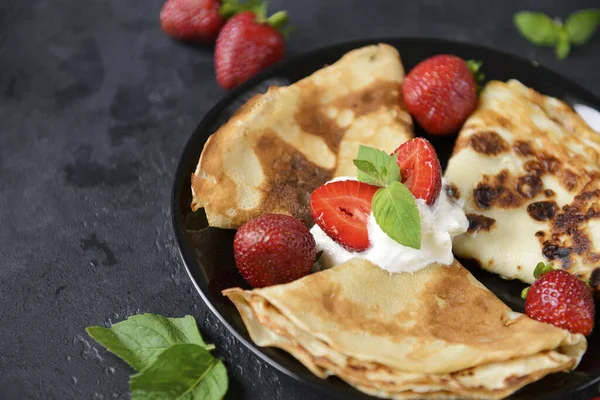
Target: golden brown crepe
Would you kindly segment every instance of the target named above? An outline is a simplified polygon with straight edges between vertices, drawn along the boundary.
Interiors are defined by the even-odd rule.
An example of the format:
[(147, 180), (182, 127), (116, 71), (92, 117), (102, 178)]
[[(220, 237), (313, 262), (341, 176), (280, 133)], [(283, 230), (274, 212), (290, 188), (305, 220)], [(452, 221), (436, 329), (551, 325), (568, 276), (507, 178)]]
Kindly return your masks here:
[(398, 399), (411, 398), (501, 398), (509, 395), (523, 386), (553, 372), (572, 370), (577, 366), (587, 346), (585, 337), (531, 319), (524, 315), (512, 311), (457, 262), (450, 266), (432, 265), (415, 273), (390, 274), (365, 260), (355, 258), (345, 263), (324, 271), (318, 272), (291, 283), (247, 291), (237, 288), (223, 291), (237, 307), (252, 338), (259, 346), (274, 346), (288, 351), (320, 378), (336, 375), (358, 389), (375, 396)]
[(457, 256), (476, 260), (484, 268), (508, 278), (516, 278), (529, 283), (534, 281), (533, 270), (539, 261), (551, 261), (555, 268), (561, 268), (588, 279), (597, 290), (600, 286), (600, 135), (594, 131), (566, 104), (554, 98), (542, 95), (513, 80), (506, 83), (494, 81), (487, 84), (480, 97), (478, 108), (466, 122), (459, 136), (445, 175), (455, 197), (464, 203), (464, 209), (470, 221), (469, 232), (454, 239), (454, 251)]
[(400, 86), (405, 76), (398, 52), (391, 46), (381, 44), (366, 47), (349, 52), (337, 62), (292, 85), (285, 87), (272, 87), (264, 94), (254, 96), (233, 115), (231, 119), (209, 138), (205, 145), (196, 170), (192, 176), (193, 210), (204, 207), (210, 227), (237, 228), (250, 219), (266, 213), (281, 213), (293, 215), (310, 227), (313, 223), (308, 206), (309, 195), (313, 190), (333, 177), (347, 175), (355, 176), (356, 170), (352, 163), (360, 143), (390, 152), (413, 135), (412, 121), (402, 103)]

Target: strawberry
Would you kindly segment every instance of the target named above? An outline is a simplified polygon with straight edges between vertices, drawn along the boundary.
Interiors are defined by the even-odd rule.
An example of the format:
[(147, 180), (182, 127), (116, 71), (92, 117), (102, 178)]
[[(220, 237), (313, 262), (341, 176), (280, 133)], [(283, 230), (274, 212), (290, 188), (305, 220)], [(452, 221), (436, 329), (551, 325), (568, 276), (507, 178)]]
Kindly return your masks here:
[(316, 223), (328, 236), (347, 249), (353, 251), (362, 251), (369, 247), (367, 224), (367, 218), (371, 211), (372, 198), (378, 187), (354, 180), (334, 181), (321, 186), (312, 192), (310, 199), (310, 207), (312, 215)]
[(463, 59), (450, 55), (437, 55), (421, 62), (410, 71), (406, 78), (402, 87), (404, 101), (408, 110), (428, 133), (439, 135), (448, 134), (457, 131), (466, 119), (474, 110), (477, 104), (477, 86), (473, 74), (468, 65)]
[(279, 214), (265, 214), (247, 222), (239, 228), (234, 237), (234, 257), (238, 268), (243, 277), (254, 287), (262, 287), (290, 282), (308, 274), (314, 264), (316, 256), (316, 246), (314, 238), (307, 228), (299, 221), (291, 216)]
[(226, 89), (232, 89), (272, 64), (283, 59), (285, 51), (285, 43), (284, 36), (278, 29), (287, 23), (287, 14), (283, 11), (274, 14), (266, 20), (263, 6), (262, 11), (245, 11), (228, 20), (218, 36), (215, 51), (215, 65), (217, 80), (220, 86)]
[(160, 21), (162, 30), (168, 35), (172, 37), (185, 40), (205, 42), (212, 42), (216, 39), (219, 32), (226, 20), (219, 14), (220, 6), (220, 0), (167, 0), (162, 9), (160, 15)]
[(584, 282), (577, 277), (563, 270), (553, 270), (543, 273), (536, 279), (526, 293), (526, 301), (525, 310), (527, 315), (533, 319), (554, 325), (560, 328), (566, 329), (573, 333), (580, 333), (588, 336), (592, 331), (594, 325), (595, 305), (593, 295)]
[(392, 154), (398, 156), (397, 160), (400, 170), (402, 178), (402, 182), (411, 192), (415, 197), (425, 200), (428, 205), (432, 205), (437, 199), (441, 190), (442, 184), (441, 175), (442, 175), (440, 163), (434, 148), (428, 140), (421, 138), (414, 138), (400, 145)]

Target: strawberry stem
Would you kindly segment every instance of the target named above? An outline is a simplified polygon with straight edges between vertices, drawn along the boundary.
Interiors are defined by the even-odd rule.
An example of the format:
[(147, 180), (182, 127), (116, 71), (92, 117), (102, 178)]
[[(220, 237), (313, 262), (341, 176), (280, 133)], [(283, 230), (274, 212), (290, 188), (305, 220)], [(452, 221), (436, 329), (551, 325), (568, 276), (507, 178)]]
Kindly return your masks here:
[(223, 0), (219, 10), (220, 15), (227, 19), (228, 19), (240, 13), (247, 11), (253, 12), (257, 23), (262, 24), (266, 23), (281, 33), (287, 38), (292, 31), (292, 27), (286, 26), (289, 21), (289, 17), (286, 11), (279, 11), (267, 18), (267, 1), (259, 0), (248, 0), (241, 4), (239, 0)]
[(534, 278), (536, 279), (541, 275), (544, 273), (549, 272), (553, 270), (552, 263), (550, 262), (545, 263), (543, 262), (539, 262), (534, 270)]
[(289, 22), (289, 18), (286, 11), (280, 11), (275, 13), (268, 18), (266, 22), (276, 30), (280, 30)]
[(228, 19), (240, 13), (247, 11), (252, 11), (256, 16), (257, 22), (263, 23), (266, 19), (266, 15), (267, 3), (263, 1), (259, 0), (249, 0), (244, 3), (241, 3), (237, 0), (223, 0), (220, 7), (219, 11), (220, 15), (227, 19)]
[(224, 0), (221, 4), (220, 9), (219, 7), (219, 12), (221, 16), (227, 19), (230, 18), (239, 12), (240, 6), (241, 6), (237, 0)]
[(482, 89), (482, 84), (485, 78), (485, 74), (483, 74), (480, 70), (483, 63), (483, 62), (471, 59), (466, 61), (467, 65), (472, 73), (476, 83), (478, 94)]

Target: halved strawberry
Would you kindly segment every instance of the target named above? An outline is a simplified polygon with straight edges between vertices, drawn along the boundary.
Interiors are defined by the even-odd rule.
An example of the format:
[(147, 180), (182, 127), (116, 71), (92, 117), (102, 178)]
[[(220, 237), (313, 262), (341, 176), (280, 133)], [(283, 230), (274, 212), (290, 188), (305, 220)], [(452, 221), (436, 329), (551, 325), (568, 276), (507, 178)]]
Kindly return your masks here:
[(425, 200), (428, 205), (432, 205), (437, 199), (441, 190), (442, 183), (441, 178), (442, 173), (438, 157), (431, 143), (425, 139), (421, 138), (414, 138), (400, 145), (391, 155), (398, 155), (398, 164), (400, 168), (402, 177), (402, 182), (411, 192), (415, 197)]
[(319, 187), (312, 192), (310, 199), (310, 207), (313, 218), (319, 227), (330, 237), (348, 250), (357, 251), (365, 250), (369, 245), (367, 225), (367, 218), (371, 211), (372, 197), (379, 188), (375, 186), (352, 180), (330, 182)]

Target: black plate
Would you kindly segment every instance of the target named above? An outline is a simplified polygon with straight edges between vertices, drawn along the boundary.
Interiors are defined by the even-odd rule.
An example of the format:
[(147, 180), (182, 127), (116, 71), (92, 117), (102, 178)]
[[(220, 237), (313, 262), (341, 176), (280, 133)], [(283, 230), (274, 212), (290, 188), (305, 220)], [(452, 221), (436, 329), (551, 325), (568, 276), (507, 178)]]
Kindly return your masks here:
[[(301, 364), (285, 352), (274, 348), (259, 348), (252, 342), (238, 313), (230, 301), (220, 294), (221, 290), (233, 286), (249, 287), (238, 273), (233, 259), (232, 244), (235, 231), (209, 228), (203, 211), (191, 212), (190, 177), (195, 168), (205, 141), (223, 123), (254, 93), (265, 91), (270, 84), (285, 85), (307, 76), (325, 65), (333, 63), (348, 51), (365, 45), (382, 42), (395, 46), (400, 52), (406, 72), (423, 59), (441, 53), (455, 54), (466, 59), (483, 60), (483, 70), (487, 79), (507, 80), (513, 78), (541, 92), (564, 100), (571, 104), (578, 103), (600, 109), (600, 101), (587, 91), (556, 74), (530, 61), (491, 49), (474, 45), (434, 39), (404, 38), (386, 38), (378, 40), (358, 41), (339, 44), (309, 52), (278, 64), (232, 91), (207, 114), (198, 126), (186, 146), (177, 168), (172, 197), (172, 216), (175, 234), (183, 261), (194, 284), (207, 305), (236, 337), (256, 354), (274, 367), (298, 380), (314, 387), (331, 397), (349, 399), (365, 399), (369, 397), (357, 391), (337, 378), (322, 380), (311, 373)], [(511, 397), (515, 399), (538, 398), (562, 398), (568, 394), (573, 394), (600, 380), (600, 329), (596, 329), (589, 341), (589, 349), (578, 369), (571, 374), (555, 374), (527, 387)], [(516, 281), (505, 281), (496, 276), (474, 268), (470, 268), (476, 277), (514, 310), (523, 311), (523, 301), (519, 296), (524, 285)], [(446, 164), (455, 139), (451, 138), (429, 138), (434, 144), (444, 168)], [(424, 136), (422, 131), (417, 130), (417, 135)]]

